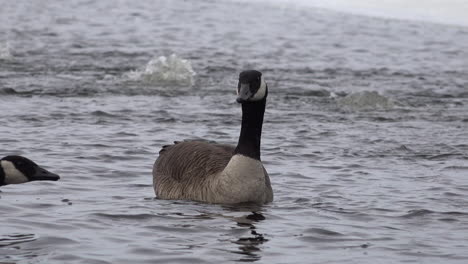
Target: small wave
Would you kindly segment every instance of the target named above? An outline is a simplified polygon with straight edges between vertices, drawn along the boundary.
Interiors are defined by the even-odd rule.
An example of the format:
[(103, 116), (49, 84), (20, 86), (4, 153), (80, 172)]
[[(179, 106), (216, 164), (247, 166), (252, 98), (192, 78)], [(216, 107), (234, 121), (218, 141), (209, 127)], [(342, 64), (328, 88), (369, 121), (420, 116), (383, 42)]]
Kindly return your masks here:
[(455, 157), (459, 157), (463, 159), (468, 159), (468, 156), (462, 153), (443, 153), (441, 154), (433, 155), (426, 157), (429, 160), (444, 160), (449, 159)]
[(412, 210), (408, 211), (408, 213), (401, 216), (399, 217), (406, 218), (413, 218), (424, 217), (430, 215), (434, 215), (434, 214), (438, 215), (455, 217), (466, 217), (468, 214), (467, 212), (456, 211), (438, 212), (426, 209), (415, 209), (417, 210)]
[(194, 83), (195, 72), (192, 68), (191, 61), (179, 58), (176, 54), (173, 54), (168, 57), (162, 56), (153, 59), (149, 61), (144, 69), (128, 72), (124, 76), (134, 81), (141, 81), (160, 86), (192, 86)]
[(343, 98), (338, 98), (337, 102), (339, 106), (353, 110), (361, 110), (384, 109), (389, 109), (393, 108), (394, 104), (392, 100), (382, 95), (375, 91), (365, 91), (361, 92), (353, 93), (348, 95)]
[(34, 241), (35, 240), (39, 237), (38, 236), (34, 234), (12, 234), (8, 235), (0, 235), (0, 247), (9, 246), (16, 244)]
[(91, 115), (99, 117), (117, 117), (117, 115), (111, 114), (107, 112), (98, 110), (99, 111), (95, 111), (91, 112)]
[(333, 231), (321, 228), (310, 228), (305, 231), (305, 232), (314, 234), (324, 236), (343, 236), (343, 234), (338, 232)]
[(0, 88), (0, 95), (13, 95), (18, 93), (17, 91), (12, 88)]
[(410, 218), (419, 217), (423, 217), (427, 215), (435, 213), (436, 212), (426, 209), (414, 209), (416, 210), (412, 210), (408, 211), (408, 213), (401, 216), (403, 218)]
[(145, 213), (135, 214), (118, 214), (100, 213), (95, 213), (92, 215), (103, 218), (107, 218), (115, 220), (146, 220), (158, 218), (161, 218), (161, 216), (152, 214)]

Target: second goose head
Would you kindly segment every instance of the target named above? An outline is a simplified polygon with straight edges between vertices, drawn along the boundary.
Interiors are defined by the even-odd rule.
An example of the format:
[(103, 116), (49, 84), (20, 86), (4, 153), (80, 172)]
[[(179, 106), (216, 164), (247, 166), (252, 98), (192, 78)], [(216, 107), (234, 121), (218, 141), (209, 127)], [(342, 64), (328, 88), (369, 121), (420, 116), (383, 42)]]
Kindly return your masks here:
[(32, 161), (24, 157), (20, 156), (6, 156), (0, 160), (0, 185), (15, 184), (23, 183), (31, 181), (47, 180), (52, 181), (56, 181), (60, 179), (58, 175), (48, 171), (44, 169)]

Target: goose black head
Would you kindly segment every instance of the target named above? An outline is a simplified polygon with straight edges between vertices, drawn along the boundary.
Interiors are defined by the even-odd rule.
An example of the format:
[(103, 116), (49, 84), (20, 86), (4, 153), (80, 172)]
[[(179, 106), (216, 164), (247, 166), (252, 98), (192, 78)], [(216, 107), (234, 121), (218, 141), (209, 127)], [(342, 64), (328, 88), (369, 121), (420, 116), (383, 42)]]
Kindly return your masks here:
[(236, 100), (238, 103), (253, 102), (260, 101), (266, 98), (268, 93), (266, 84), (263, 77), (261, 72), (254, 70), (248, 70), (240, 72), (239, 79), (237, 90), (237, 94), (238, 96)]
[(24, 157), (20, 156), (6, 156), (0, 160), (0, 186), (10, 184), (17, 184), (32, 181), (45, 180), (56, 181), (60, 179), (59, 176), (44, 169), (32, 161)]

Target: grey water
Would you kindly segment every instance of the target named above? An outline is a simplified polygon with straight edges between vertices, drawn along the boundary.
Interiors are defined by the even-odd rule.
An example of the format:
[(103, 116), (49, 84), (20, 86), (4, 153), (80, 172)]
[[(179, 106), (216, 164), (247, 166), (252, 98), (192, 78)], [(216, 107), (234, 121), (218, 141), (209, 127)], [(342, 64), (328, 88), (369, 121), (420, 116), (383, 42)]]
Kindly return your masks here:
[[(0, 156), (12, 154), (24, 155), (63, 177), (59, 182), (36, 182), (0, 187), (0, 263), (222, 263), (245, 262), (272, 263), (467, 263), (468, 256), (468, 28), (464, 27), (356, 16), (318, 9), (258, 2), (201, 0), (197, 1), (53, 1), (0, 1)], [(240, 127), (240, 107), (235, 101), (236, 78), (241, 70), (252, 68), (262, 71), (269, 86), (269, 93), (262, 138), (262, 159), (270, 175), (276, 201), (263, 206), (228, 206), (156, 199), (152, 187), (152, 167), (161, 146), (176, 140), (200, 138), (236, 145)]]

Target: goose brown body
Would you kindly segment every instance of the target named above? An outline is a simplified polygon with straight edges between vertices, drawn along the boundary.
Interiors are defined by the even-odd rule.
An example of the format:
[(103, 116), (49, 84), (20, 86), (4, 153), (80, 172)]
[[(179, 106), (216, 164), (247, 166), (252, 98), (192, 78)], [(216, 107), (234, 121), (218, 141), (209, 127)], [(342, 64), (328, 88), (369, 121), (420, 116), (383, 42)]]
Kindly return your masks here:
[[(239, 203), (246, 202), (265, 203), (273, 201), (273, 194), (269, 177), (265, 169), (261, 166), (263, 179), (260, 179), (260, 183), (254, 186), (250, 186), (245, 189), (235, 187), (240, 183), (232, 178), (231, 182), (225, 170), (234, 154), (235, 147), (229, 145), (219, 144), (202, 141), (184, 141), (173, 145), (167, 146), (161, 150), (160, 154), (153, 167), (153, 180), (155, 192), (158, 197), (162, 199), (172, 199), (191, 200), (212, 203)], [(244, 195), (247, 190), (252, 195)], [(252, 175), (247, 175), (247, 177), (252, 177)]]

